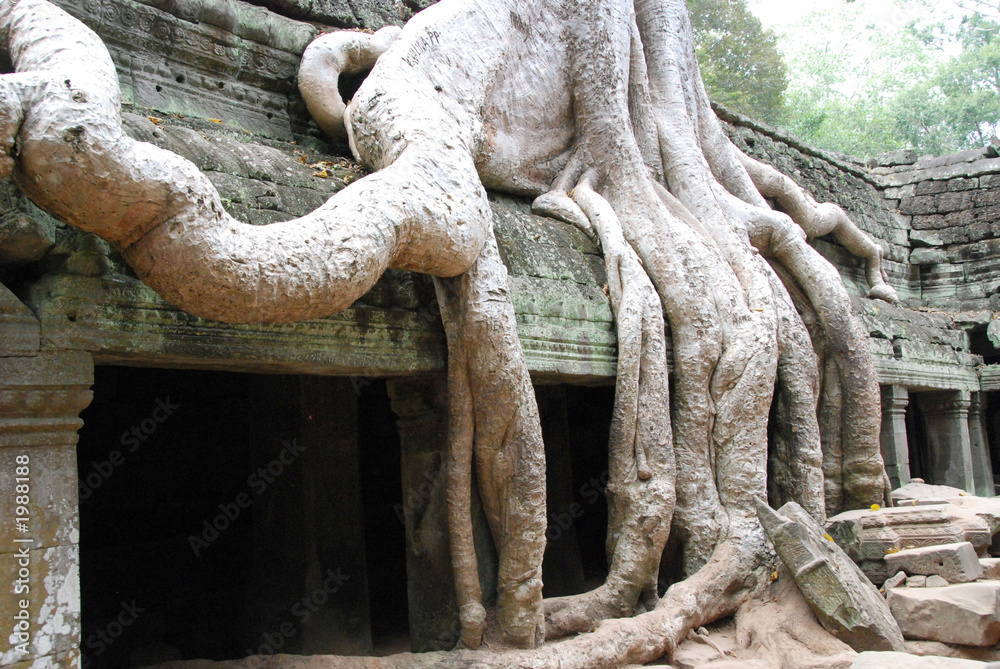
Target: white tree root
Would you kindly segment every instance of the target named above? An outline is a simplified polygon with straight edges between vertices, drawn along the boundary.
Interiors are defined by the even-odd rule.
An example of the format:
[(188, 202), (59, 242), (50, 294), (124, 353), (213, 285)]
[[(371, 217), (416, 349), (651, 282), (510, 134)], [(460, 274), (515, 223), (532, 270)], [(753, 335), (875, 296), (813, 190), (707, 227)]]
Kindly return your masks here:
[(771, 498), (776, 507), (790, 501), (796, 501), (813, 517), (822, 522), (826, 516), (823, 468), (823, 454), (817, 412), (819, 397), (819, 366), (808, 332), (776, 273), (772, 279), (779, 317), (778, 334), (779, 353), (777, 373), (777, 423), (774, 436), (775, 453), (771, 457), (771, 461), (784, 469), (775, 481), (777, 489)]
[(866, 260), (866, 277), (870, 288), (868, 296), (893, 303), (900, 302), (897, 293), (887, 282), (887, 276), (882, 266), (883, 248), (868, 235), (859, 229), (842, 208), (832, 203), (817, 203), (808, 193), (789, 178), (772, 167), (755, 160), (739, 151), (739, 158), (759, 192), (766, 197), (774, 198), (785, 212), (803, 229), (810, 238), (831, 234), (851, 253)]
[(480, 493), (499, 556), (497, 619), (507, 643), (530, 649), (543, 641), (541, 562), (545, 546), (545, 461), (537, 404), (517, 338), (515, 313), (509, 296), (506, 273), (491, 231), (486, 246), (470, 270), (455, 278), (434, 279), (449, 343), (449, 387), (452, 410), (449, 428), (450, 451), (448, 496), (451, 548), (464, 646), (477, 649), (482, 638), (485, 619), (471, 525), (471, 457), (474, 453)]
[(318, 125), (334, 139), (345, 140), (347, 135), (344, 119), (346, 104), (339, 92), (338, 84), (340, 75), (357, 73), (370, 69), (398, 36), (401, 30), (398, 26), (387, 26), (370, 35), (362, 32), (348, 31), (338, 31), (324, 34), (312, 41), (303, 53), (298, 74), (298, 86), (311, 115)]
[(638, 258), (624, 238), (619, 221), (609, 203), (594, 190), (596, 173), (589, 170), (573, 191), (573, 197), (599, 234), (608, 277), (608, 286), (618, 334), (618, 364), (615, 401), (609, 443), (609, 480), (606, 491), (609, 505), (609, 515), (606, 553), (610, 562), (609, 574), (603, 586), (585, 594), (545, 600), (546, 638), (557, 638), (594, 628), (603, 620), (634, 615), (641, 598), (643, 606), (651, 610), (658, 599), (657, 582), (660, 559), (669, 534), (675, 500), (675, 474), (663, 315), (659, 299)]
[[(473, 468), (500, 556), (497, 619), (503, 640), (531, 651), (438, 653), (380, 658), (273, 658), (216, 664), (220, 667), (547, 667), (600, 669), (650, 661), (671, 651), (690, 629), (734, 612), (765, 582), (767, 549), (753, 499), (767, 494), (768, 414), (776, 396), (775, 447), (786, 465), (776, 494), (796, 499), (819, 519), (826, 510), (864, 506), (883, 498), (877, 381), (864, 334), (837, 271), (805, 242), (805, 235), (833, 233), (849, 250), (866, 258), (874, 296), (892, 299), (880, 265), (880, 249), (837, 208), (816, 204), (790, 180), (736, 152), (710, 108), (698, 70), (684, 0), (544, 0), (540, 2), (450, 0), (421, 13), (397, 36), (346, 109), (330, 76), (371, 60), (382, 46), (361, 54), (350, 37), (325, 37), (307, 53), (300, 76), (313, 114), (334, 134), (343, 124), (354, 155), (377, 172), (348, 187), (315, 212), (295, 221), (259, 227), (243, 225), (226, 215), (211, 184), (191, 163), (122, 134), (115, 69), (96, 35), (43, 0), (0, 0), (0, 34), (18, 73), (0, 78), (0, 165), (41, 208), (116, 245), (141, 278), (172, 303), (194, 314), (235, 322), (278, 322), (323, 316), (347, 307), (390, 266), (433, 274), (448, 338), (451, 405), (448, 475), (449, 524), (464, 646), (479, 646), (485, 621), (469, 511)], [(610, 445), (608, 580), (593, 592), (542, 603), (541, 572), (545, 524), (544, 452), (536, 407), (483, 185), (533, 197), (538, 211), (571, 221), (601, 241), (619, 335), (619, 366)], [(683, 579), (656, 604), (656, 574), (670, 529), (683, 545)], [(675, 367), (671, 395), (666, 372), (665, 325), (670, 327)], [(539, 646), (544, 638), (588, 631), (594, 632)], [(762, 194), (774, 198), (792, 217), (769, 209)]]

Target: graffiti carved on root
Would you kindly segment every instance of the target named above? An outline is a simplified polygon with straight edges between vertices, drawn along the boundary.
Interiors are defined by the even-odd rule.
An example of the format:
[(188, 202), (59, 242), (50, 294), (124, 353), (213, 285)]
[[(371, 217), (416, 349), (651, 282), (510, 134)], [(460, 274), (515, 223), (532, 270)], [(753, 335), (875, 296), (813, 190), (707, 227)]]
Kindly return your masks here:
[[(650, 660), (672, 649), (690, 628), (733, 613), (754, 590), (766, 545), (753, 500), (767, 494), (768, 414), (777, 401), (774, 451), (782, 472), (770, 485), (771, 499), (797, 501), (814, 516), (882, 500), (877, 382), (863, 333), (837, 271), (806, 243), (806, 234), (833, 234), (868, 261), (873, 296), (895, 299), (880, 270), (881, 250), (834, 205), (818, 205), (788, 178), (740, 153), (724, 134), (699, 77), (684, 0), (445, 0), (416, 16), (397, 36), (391, 31), (359, 45), (342, 36), (323, 36), (305, 53), (300, 80), (312, 113), (330, 133), (346, 131), (353, 152), (375, 173), (352, 184), (305, 218), (264, 226), (244, 225), (227, 215), (212, 184), (188, 161), (122, 134), (116, 71), (98, 36), (45, 0), (3, 0), (0, 28), (16, 72), (0, 78), (0, 176), (11, 175), (34, 202), (62, 220), (113, 242), (141, 279), (175, 305), (197, 315), (232, 322), (284, 322), (325, 316), (351, 305), (390, 267), (433, 275), (448, 339), (451, 414), (448, 477), (449, 523), (464, 648), (479, 647), (485, 624), (468, 508), (473, 466), (499, 554), (497, 629), (505, 643), (527, 650), (386, 658), (385, 667), (458, 664), (603, 667)], [(540, 575), (545, 538), (544, 453), (534, 397), (491, 224), (486, 188), (529, 196), (537, 212), (575, 223), (602, 244), (619, 341), (617, 392), (611, 429), (607, 582), (590, 593), (543, 601)], [(669, 533), (682, 544), (684, 578), (659, 598), (656, 573)], [(336, 75), (382, 55), (346, 109), (336, 94)], [(668, 393), (667, 341), (675, 364)], [(787, 214), (772, 210), (763, 197), (773, 197)], [(591, 630), (559, 644), (541, 642)]]

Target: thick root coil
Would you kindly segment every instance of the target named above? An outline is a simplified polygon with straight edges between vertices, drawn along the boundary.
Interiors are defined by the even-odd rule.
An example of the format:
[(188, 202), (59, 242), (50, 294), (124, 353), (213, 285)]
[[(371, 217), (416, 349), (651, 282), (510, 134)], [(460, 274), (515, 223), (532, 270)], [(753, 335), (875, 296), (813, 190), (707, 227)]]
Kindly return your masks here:
[[(247, 226), (228, 216), (212, 183), (187, 160), (125, 137), (120, 126), (120, 95), (112, 60), (95, 34), (44, 0), (4, 0), (0, 6), (0, 33), (17, 72), (0, 77), (0, 176), (9, 172), (34, 202), (62, 220), (110, 240), (145, 281), (173, 304), (198, 315), (234, 322), (278, 322), (320, 317), (346, 308), (391, 267), (433, 274), (447, 337), (450, 414), (447, 474), (448, 521), (463, 647), (480, 648), (487, 621), (472, 534), (471, 503), (475, 479), (499, 554), (496, 624), (502, 641), (521, 650), (352, 658), (279, 656), (218, 663), (217, 667), (547, 667), (600, 669), (650, 661), (670, 653), (692, 628), (734, 613), (769, 581), (768, 549), (754, 509), (758, 496), (797, 501), (814, 516), (882, 501), (885, 481), (878, 445), (879, 395), (867, 339), (836, 270), (805, 241), (827, 233), (867, 262), (871, 296), (895, 300), (881, 263), (881, 249), (837, 207), (817, 203), (788, 177), (740, 153), (726, 138), (703, 90), (684, 0), (458, 0), (433, 6), (396, 34), (326, 36), (305, 55), (299, 80), (318, 122), (335, 136), (345, 127), (353, 153), (376, 173), (352, 184), (305, 218), (264, 226)], [(538, 412), (484, 186), (534, 198), (534, 211), (572, 222), (601, 245), (618, 337), (618, 366), (609, 440), (607, 579), (591, 592), (542, 602), (541, 563), (545, 548), (545, 461)], [(338, 97), (335, 78), (342, 72), (368, 67), (376, 65), (349, 105)], [(668, 538), (679, 547), (679, 564), (660, 564)], [(673, 584), (661, 593), (661, 570)]]

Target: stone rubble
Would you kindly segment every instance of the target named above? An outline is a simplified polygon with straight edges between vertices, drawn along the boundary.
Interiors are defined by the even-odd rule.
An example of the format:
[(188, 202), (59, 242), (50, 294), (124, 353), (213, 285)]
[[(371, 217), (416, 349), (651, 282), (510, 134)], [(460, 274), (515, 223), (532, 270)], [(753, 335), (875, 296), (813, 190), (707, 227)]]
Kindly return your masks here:
[(932, 575), (928, 576), (927, 575), (926, 588), (935, 588), (944, 587), (949, 585), (948, 581), (942, 577), (938, 575)]
[(885, 555), (920, 547), (969, 542), (978, 554), (984, 554), (992, 542), (992, 532), (989, 524), (975, 513), (951, 504), (935, 504), (872, 510), (867, 509), (844, 512), (828, 519), (827, 531), (836, 542), (859, 566), (874, 584), (880, 584), (900, 569), (886, 564)]
[(919, 574), (928, 576), (937, 575), (952, 583), (967, 583), (982, 578), (983, 570), (975, 550), (970, 542), (954, 543), (908, 549), (888, 554), (884, 558), (887, 565), (892, 571), (902, 570), (911, 575)]
[(1000, 580), (1000, 558), (994, 558), (981, 558), (979, 561), (983, 570), (983, 574), (982, 578), (987, 579), (996, 579)]
[(887, 592), (887, 602), (905, 637), (913, 639), (923, 639), (975, 646), (993, 646), (1000, 640), (1000, 583), (992, 580), (973, 583), (950, 585), (934, 588), (894, 588)]
[(803, 595), (824, 627), (832, 634), (856, 650), (905, 650), (905, 645), (900, 630), (885, 602), (865, 575), (837, 545), (824, 536), (823, 528), (796, 503), (789, 502), (776, 512), (759, 499), (757, 505), (758, 516), (782, 561), (792, 574)]
[[(1000, 641), (1000, 557), (984, 557), (993, 550), (994, 535), (1000, 534), (1000, 498), (983, 498), (950, 486), (930, 485), (915, 481), (891, 492), (896, 508), (852, 511), (828, 519), (827, 532), (864, 570), (869, 577), (883, 576), (882, 589), (892, 614), (913, 652), (939, 654), (952, 649), (960, 655), (976, 649), (991, 653)], [(864, 653), (853, 666), (865, 668), (988, 666), (965, 659)], [(964, 534), (965, 540), (949, 541), (949, 537)], [(972, 664), (948, 664), (953, 661)]]
[(931, 656), (932, 657), (920, 657), (906, 653), (886, 652), (865, 652), (860, 654), (850, 669), (995, 669), (992, 664), (971, 660)]
[(906, 572), (900, 571), (885, 581), (881, 589), (883, 592), (887, 592), (891, 588), (899, 587), (905, 584), (907, 580)]

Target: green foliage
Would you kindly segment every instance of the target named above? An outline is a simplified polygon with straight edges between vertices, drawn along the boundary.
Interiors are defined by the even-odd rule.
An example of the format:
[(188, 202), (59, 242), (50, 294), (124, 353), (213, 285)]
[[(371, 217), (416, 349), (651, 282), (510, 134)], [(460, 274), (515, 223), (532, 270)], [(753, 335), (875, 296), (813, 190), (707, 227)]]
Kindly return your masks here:
[[(997, 19), (986, 18), (979, 11), (965, 12), (964, 17), (945, 17), (939, 4), (921, 0), (897, 0), (893, 14), (865, 20), (864, 2), (841, 6), (837, 12), (813, 15), (793, 28), (782, 43), (792, 65), (791, 82), (787, 95), (787, 112), (782, 124), (806, 142), (824, 148), (864, 157), (901, 148), (914, 148), (920, 153), (945, 154), (983, 144), (996, 133), (1000, 118), (1000, 40)], [(989, 10), (997, 1), (971, 0), (981, 10)]]
[(763, 29), (759, 20), (750, 13), (745, 0), (687, 0), (694, 31), (696, 51), (702, 76), (710, 98), (743, 113), (768, 122), (775, 122), (784, 115), (784, 93), (788, 84), (787, 68), (777, 46), (777, 39), (773, 31)]
[(942, 63), (932, 77), (909, 90), (903, 91), (894, 102), (894, 110), (899, 119), (899, 131), (907, 143), (929, 153), (944, 153), (959, 149), (982, 145), (996, 133), (1000, 115), (1000, 25), (975, 14), (964, 22), (958, 34), (962, 52)]

